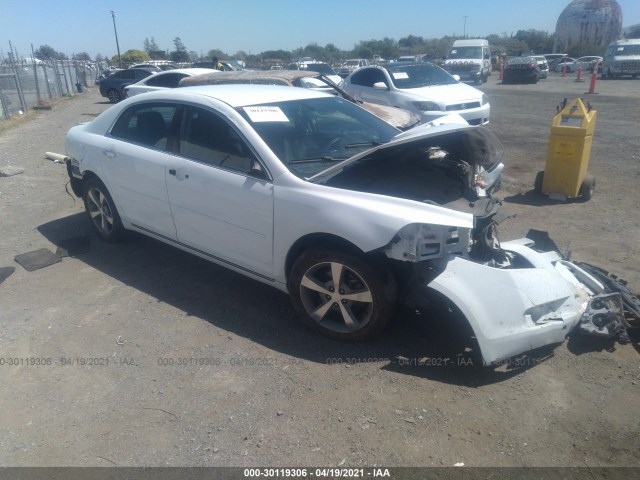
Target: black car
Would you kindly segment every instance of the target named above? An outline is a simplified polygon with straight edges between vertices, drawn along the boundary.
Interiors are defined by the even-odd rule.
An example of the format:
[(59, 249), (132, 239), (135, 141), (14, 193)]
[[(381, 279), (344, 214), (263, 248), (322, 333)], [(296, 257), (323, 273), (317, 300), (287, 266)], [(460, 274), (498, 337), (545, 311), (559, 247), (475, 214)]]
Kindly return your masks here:
[(148, 68), (132, 68), (118, 71), (100, 81), (99, 87), (101, 96), (108, 98), (111, 103), (117, 103), (125, 97), (124, 88), (129, 85), (149, 76), (162, 70), (155, 68)]
[(503, 74), (503, 84), (520, 82), (525, 83), (538, 83), (541, 75), (540, 67), (536, 59), (530, 56), (521, 56), (508, 59)]

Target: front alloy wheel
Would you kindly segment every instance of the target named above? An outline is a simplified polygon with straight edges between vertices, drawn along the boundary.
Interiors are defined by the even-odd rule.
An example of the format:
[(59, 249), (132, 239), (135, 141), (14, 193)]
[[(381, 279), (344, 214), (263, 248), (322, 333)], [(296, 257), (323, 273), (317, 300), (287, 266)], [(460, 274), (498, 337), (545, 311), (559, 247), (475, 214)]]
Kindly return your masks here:
[(340, 252), (311, 250), (304, 253), (294, 264), (290, 280), (290, 289), (294, 305), (304, 323), (314, 330), (332, 338), (347, 340), (363, 340), (378, 334), (388, 323), (392, 317), (395, 298), (395, 284), (389, 274), (379, 272), (366, 263), (359, 257)]

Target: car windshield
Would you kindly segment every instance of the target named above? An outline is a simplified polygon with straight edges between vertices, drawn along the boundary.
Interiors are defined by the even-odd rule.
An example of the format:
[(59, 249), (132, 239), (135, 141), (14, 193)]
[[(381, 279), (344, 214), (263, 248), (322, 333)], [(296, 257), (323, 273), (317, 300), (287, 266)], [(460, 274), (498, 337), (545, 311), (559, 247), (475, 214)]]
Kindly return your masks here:
[(390, 76), (395, 87), (401, 89), (407, 89), (424, 87), (429, 86), (454, 84), (458, 82), (448, 73), (439, 67), (429, 64), (422, 65), (410, 65), (391, 67), (387, 67)]
[(636, 44), (638, 45), (633, 45), (615, 46), (613, 50), (613, 55), (619, 56), (640, 55), (640, 44)]
[(507, 61), (508, 66), (509, 65), (528, 64), (537, 63), (534, 58), (530, 57), (513, 57)]
[(478, 58), (482, 57), (482, 47), (472, 46), (466, 46), (462, 47), (457, 47), (452, 49), (447, 59), (461, 59)]
[(287, 101), (241, 107), (238, 109), (241, 114), (292, 173), (301, 178), (308, 178), (360, 152), (388, 141), (401, 132), (382, 120), (348, 101), (335, 97)]

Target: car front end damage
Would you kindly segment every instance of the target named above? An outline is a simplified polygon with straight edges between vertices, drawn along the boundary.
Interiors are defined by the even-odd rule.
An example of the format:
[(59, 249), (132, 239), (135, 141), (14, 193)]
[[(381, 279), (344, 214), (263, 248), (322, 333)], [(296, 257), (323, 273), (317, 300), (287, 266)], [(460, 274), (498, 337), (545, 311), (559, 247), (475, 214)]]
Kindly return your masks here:
[(625, 341), (627, 320), (633, 313), (627, 306), (630, 300), (636, 302), (636, 313), (640, 312), (640, 302), (631, 294), (625, 299), (622, 292), (596, 276), (588, 266), (567, 261), (557, 251), (541, 251), (532, 240), (527, 238), (500, 243), (495, 232), (496, 223), (493, 219), (497, 212), (483, 219), (475, 218), (476, 227), (472, 229), (414, 224), (403, 228), (383, 251), (388, 258), (413, 263), (400, 302), (413, 309), (429, 311), (437, 299), (446, 299), (448, 311), (462, 313), (473, 333), (484, 365), (495, 365), (506, 359), (546, 345), (560, 343), (573, 331)]

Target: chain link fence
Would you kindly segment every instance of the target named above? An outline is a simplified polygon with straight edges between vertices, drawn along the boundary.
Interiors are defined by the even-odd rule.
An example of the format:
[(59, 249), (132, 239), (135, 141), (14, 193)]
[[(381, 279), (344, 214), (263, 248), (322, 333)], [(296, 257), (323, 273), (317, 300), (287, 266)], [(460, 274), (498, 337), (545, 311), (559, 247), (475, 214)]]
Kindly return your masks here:
[(100, 74), (99, 69), (94, 65), (86, 62), (62, 61), (40, 61), (34, 62), (10, 62), (0, 65), (0, 121), (9, 119), (13, 116), (21, 114), (30, 109), (48, 108), (49, 102), (57, 98), (68, 96), (83, 92), (85, 87), (95, 84), (97, 78)]

